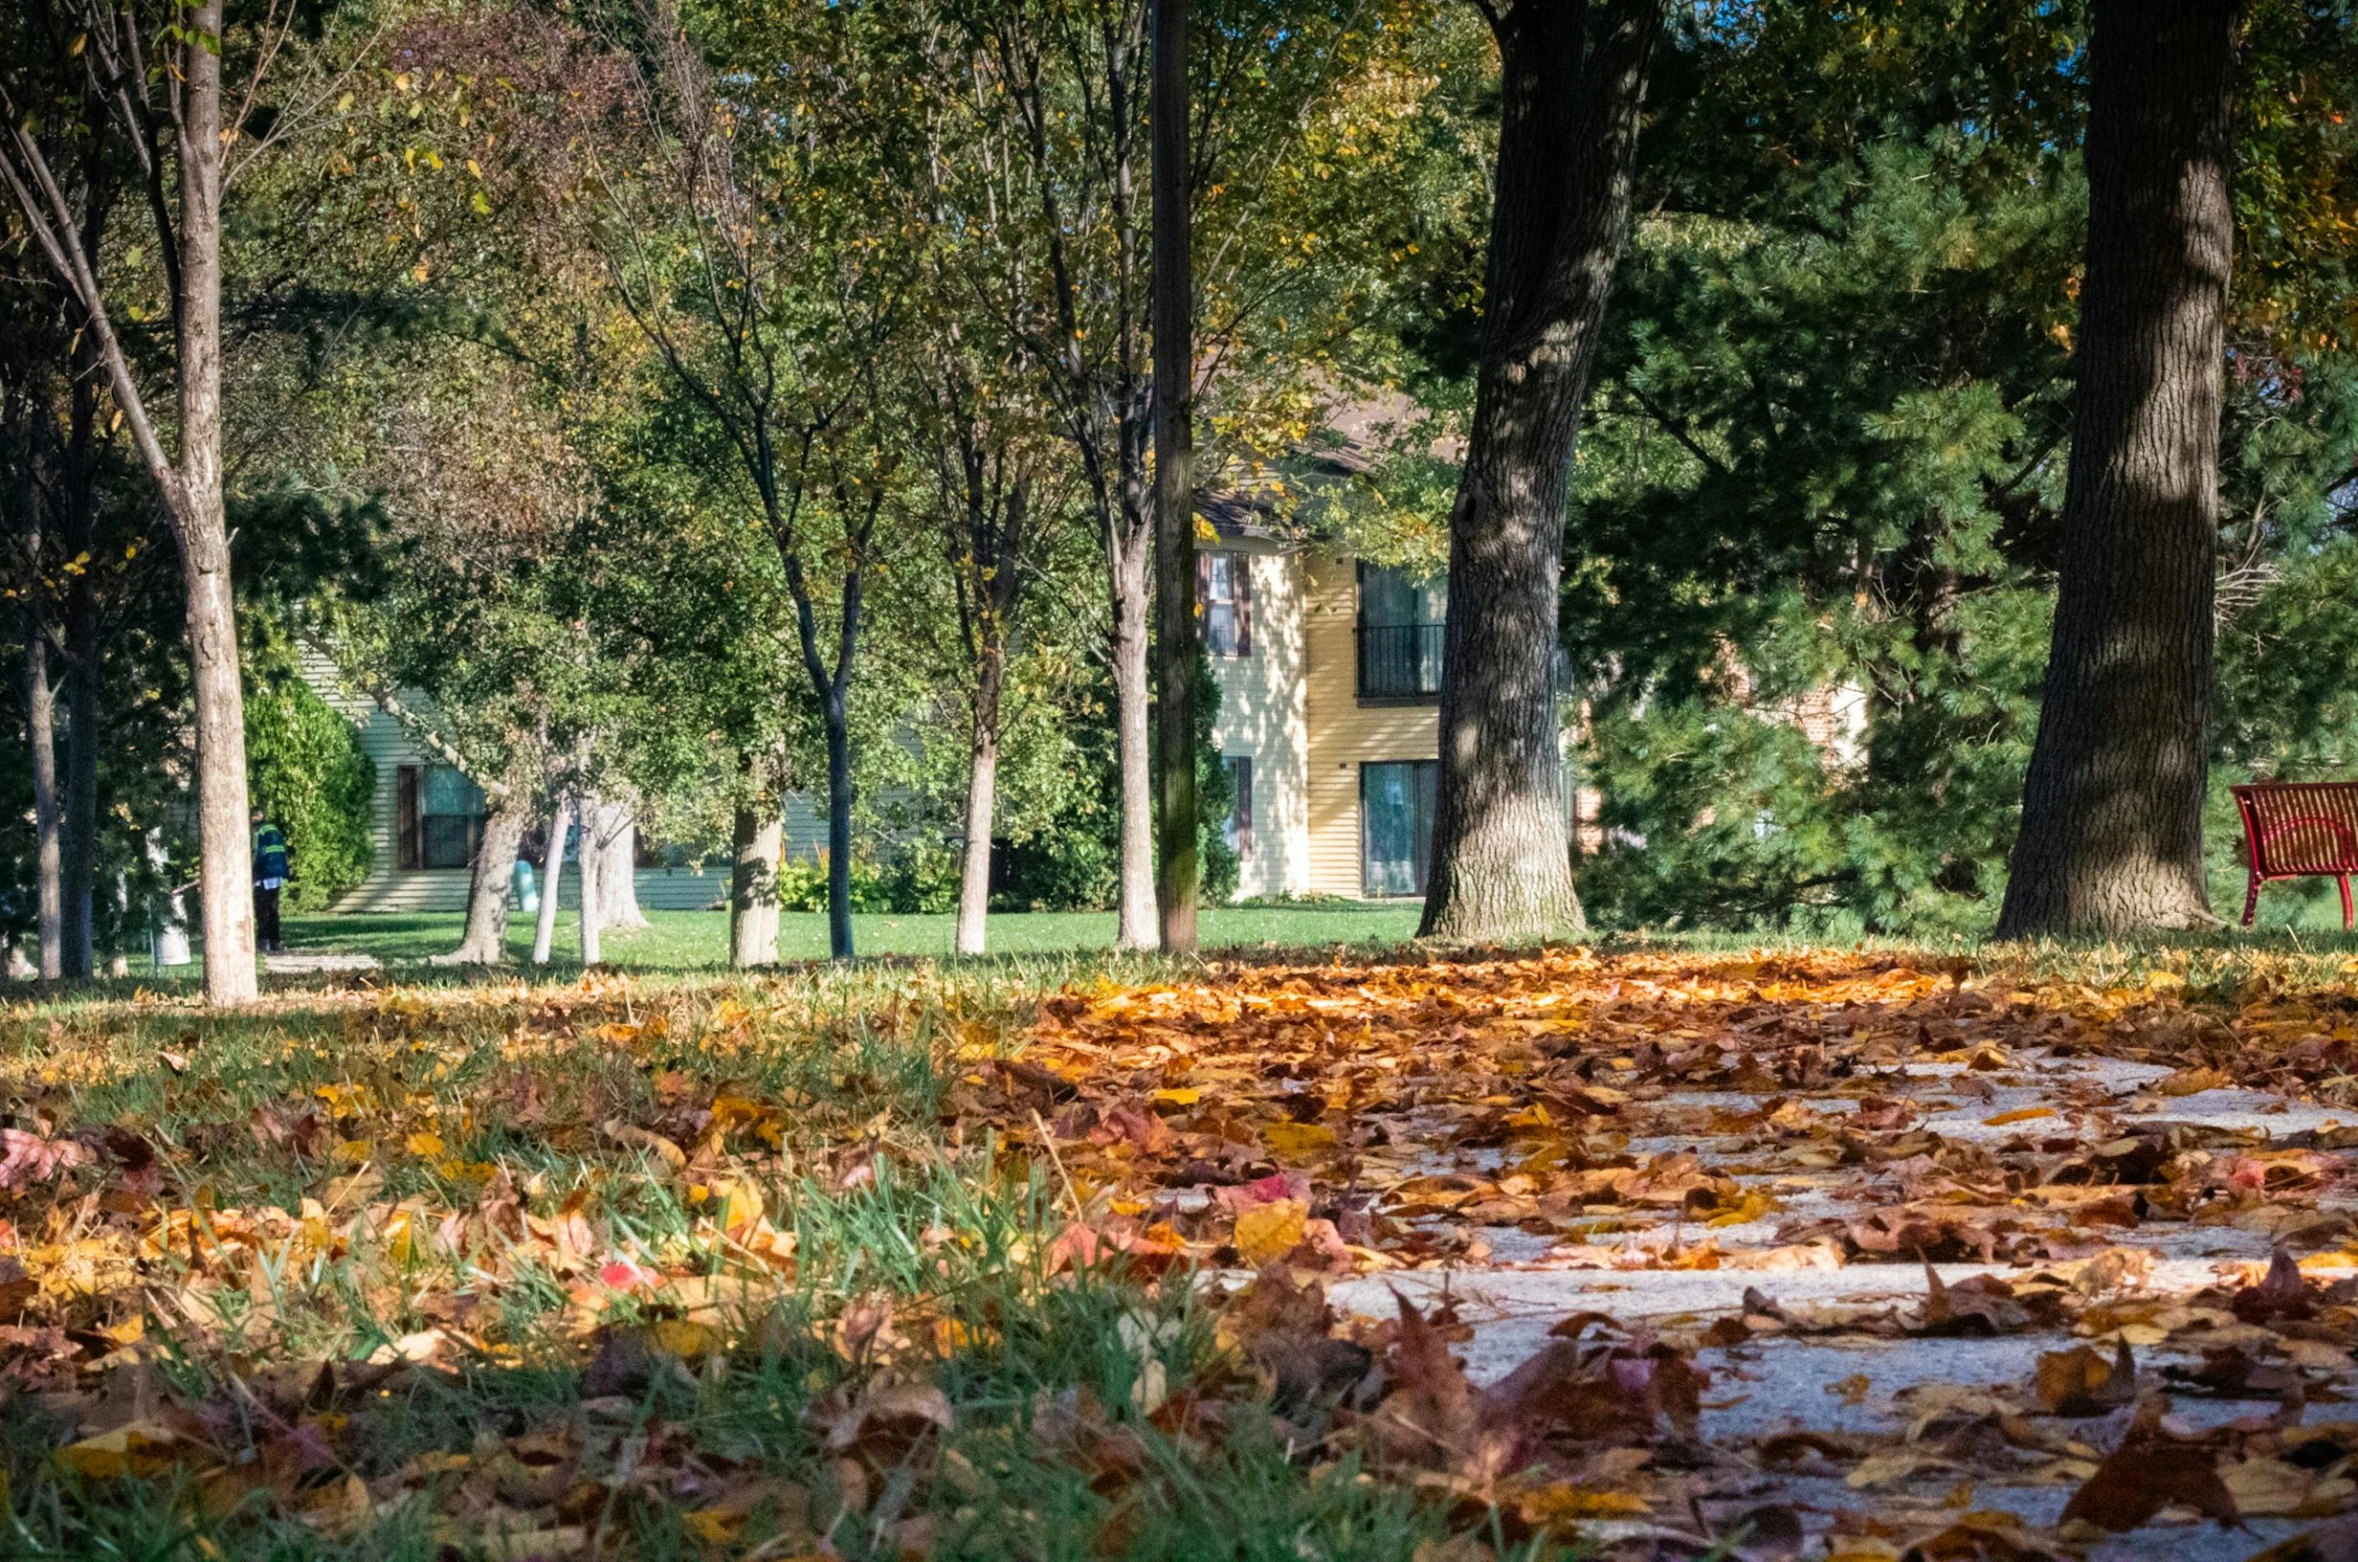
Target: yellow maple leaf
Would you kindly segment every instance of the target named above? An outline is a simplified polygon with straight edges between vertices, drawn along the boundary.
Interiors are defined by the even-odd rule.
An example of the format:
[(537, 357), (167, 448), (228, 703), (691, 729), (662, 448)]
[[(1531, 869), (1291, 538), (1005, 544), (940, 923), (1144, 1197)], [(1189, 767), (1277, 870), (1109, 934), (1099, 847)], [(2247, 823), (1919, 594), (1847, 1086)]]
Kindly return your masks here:
[(1280, 1259), (1302, 1240), (1306, 1225), (1307, 1207), (1301, 1200), (1285, 1199), (1254, 1207), (1237, 1216), (1232, 1240), (1244, 1261), (1252, 1267), (1260, 1268)]

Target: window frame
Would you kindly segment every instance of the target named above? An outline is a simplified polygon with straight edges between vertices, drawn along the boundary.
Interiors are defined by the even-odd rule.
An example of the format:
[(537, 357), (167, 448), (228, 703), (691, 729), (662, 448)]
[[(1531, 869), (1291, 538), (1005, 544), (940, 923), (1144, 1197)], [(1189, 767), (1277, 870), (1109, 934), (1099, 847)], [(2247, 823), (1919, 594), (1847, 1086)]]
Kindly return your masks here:
[[(488, 799), (477, 784), (456, 766), (420, 761), (396, 766), (396, 867), (401, 871), (463, 871), (471, 869), (481, 846), (490, 812)], [(439, 770), (455, 775), (469, 787), (480, 806), (470, 813), (428, 813), (425, 808), (428, 773)], [(429, 820), (464, 820), (464, 860), (457, 863), (428, 862)]]
[[(1200, 631), (1207, 654), (1220, 659), (1244, 659), (1252, 656), (1252, 553), (1233, 549), (1198, 550), (1197, 557), (1197, 607)], [(1228, 606), (1233, 630), (1233, 647), (1221, 650), (1214, 642), (1212, 630), (1214, 606)], [(1227, 560), (1230, 595), (1216, 600), (1212, 594), (1215, 559)]]
[[(1355, 581), (1354, 651), (1355, 695), (1362, 705), (1374, 706), (1430, 704), (1438, 700), (1441, 690), (1447, 614), (1446, 574), (1410, 579), (1404, 571), (1357, 559)], [(1376, 621), (1369, 612), (1370, 579), (1398, 580), (1413, 594), (1417, 616), (1403, 621)], [(1376, 658), (1389, 663), (1408, 662), (1412, 667), (1408, 679), (1370, 679), (1372, 635), (1410, 635), (1404, 659), (1399, 648), (1382, 649)], [(1442, 597), (1439, 618), (1430, 618), (1430, 593), (1437, 584)]]
[[(1362, 898), (1372, 900), (1397, 900), (1421, 898), (1428, 892), (1431, 841), (1437, 797), (1438, 759), (1415, 758), (1363, 761), (1359, 763), (1358, 796), (1360, 855), (1360, 886)], [(1411, 809), (1422, 808), (1422, 830), (1413, 812), (1411, 818), (1411, 884), (1406, 890), (1375, 892), (1370, 877), (1372, 817), (1369, 801), (1370, 771), (1393, 767), (1404, 767), (1412, 771)]]

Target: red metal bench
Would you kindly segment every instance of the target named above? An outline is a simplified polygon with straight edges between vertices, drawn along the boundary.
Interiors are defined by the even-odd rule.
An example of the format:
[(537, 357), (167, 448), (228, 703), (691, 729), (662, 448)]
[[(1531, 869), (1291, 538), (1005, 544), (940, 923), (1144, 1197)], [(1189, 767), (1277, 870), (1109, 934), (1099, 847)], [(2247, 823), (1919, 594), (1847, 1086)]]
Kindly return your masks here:
[(2354, 926), (2350, 876), (2358, 871), (2358, 782), (2283, 783), (2263, 782), (2231, 787), (2244, 827), (2250, 876), (2243, 925), (2254, 922), (2260, 886), (2269, 881), (2306, 876), (2333, 877), (2339, 884), (2345, 929)]

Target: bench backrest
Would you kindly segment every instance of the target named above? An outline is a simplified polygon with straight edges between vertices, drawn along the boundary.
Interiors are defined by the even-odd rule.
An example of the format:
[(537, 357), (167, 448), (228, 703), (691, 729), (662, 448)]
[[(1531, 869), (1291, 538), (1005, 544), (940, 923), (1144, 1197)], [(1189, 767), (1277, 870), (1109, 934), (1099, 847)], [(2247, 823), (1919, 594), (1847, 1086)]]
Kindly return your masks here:
[(2269, 782), (2231, 787), (2245, 827), (2247, 850), (2253, 870), (2264, 875), (2327, 874), (2358, 873), (2358, 782), (2281, 783)]

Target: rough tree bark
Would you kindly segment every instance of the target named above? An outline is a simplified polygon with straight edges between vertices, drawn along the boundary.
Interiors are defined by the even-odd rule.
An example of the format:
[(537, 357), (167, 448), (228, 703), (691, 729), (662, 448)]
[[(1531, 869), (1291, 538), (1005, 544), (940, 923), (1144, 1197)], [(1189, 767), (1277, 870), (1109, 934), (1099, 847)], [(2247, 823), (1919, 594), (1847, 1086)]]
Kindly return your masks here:
[(570, 828), (572, 811), (568, 800), (561, 795), (552, 806), (548, 829), (548, 845), (545, 852), (542, 894), (537, 915), (531, 961), (534, 966), (545, 966), (551, 957), (555, 924), (560, 894), (567, 835)]
[(1503, 103), (1474, 420), (1452, 519), (1437, 801), (1422, 935), (1453, 940), (1511, 940), (1581, 928), (1561, 784), (1556, 666), (1559, 582), (1570, 463), (1617, 263), (1627, 238), (1639, 119), (1652, 53), (1663, 27), (1664, 0), (1605, 0), (1589, 4), (1515, 0), (1510, 8), (1485, 5), (1501, 55)]
[(157, 155), (136, 105), (159, 79), (170, 77), (179, 200), (177, 230), (156, 200), (161, 256), (174, 285), (178, 457), (167, 454), (107, 313), (93, 257), (82, 245), (76, 218), (33, 134), (11, 108), (0, 171), (35, 243), (76, 296), (127, 425), (163, 497), (181, 559), (193, 689), (206, 999), (217, 1006), (245, 1004), (258, 994), (249, 871), (248, 802), (239, 664), (223, 502), (221, 369), (222, 183), (226, 142), (219, 47), (223, 22), (222, 0), (196, 0), (178, 18), (173, 70), (129, 73), (111, 55), (110, 35), (101, 27), (85, 35), (94, 59), (106, 61), (104, 94), (125, 105), (129, 132), (148, 158)]
[(43, 981), (57, 981), (63, 974), (63, 913), (61, 816), (54, 732), (54, 696), (49, 676), (46, 632), (36, 622), (28, 632), (25, 681), (36, 842), (38, 973)]
[(2074, 423), (2050, 664), (1999, 931), (2006, 937), (2212, 926), (2202, 847), (2212, 669), (2225, 310), (2232, 256), (2230, 113), (2238, 0), (2191, 0), (2157, 9), (2099, 0), (2092, 16), (2090, 117), (2085, 147), (2090, 203)]
[(637, 827), (632, 806), (626, 802), (600, 799), (585, 812), (585, 820), (594, 820), (594, 829), (585, 829), (585, 837), (593, 835), (599, 860), (598, 882), (600, 887), (599, 917), (602, 930), (643, 930), (651, 925), (640, 907), (636, 894)]
[(1158, 870), (1156, 880), (1159, 939), (1165, 952), (1195, 951), (1200, 880), (1194, 689), (1196, 654), (1192, 396), (1193, 390), (1191, 208), (1193, 195), (1189, 146), (1188, 0), (1153, 0), (1152, 161), (1153, 184), (1152, 361), (1155, 470), (1155, 564), (1157, 599)]
[[(210, 42), (182, 48), (183, 116), (176, 159), (180, 175), (181, 321), (178, 359), (179, 465), (187, 632), (191, 647), (201, 843), (205, 984), (208, 1001), (220, 1005), (249, 1003), (258, 993), (249, 853), (249, 808), (240, 667), (224, 501), (222, 456), (221, 185), (224, 146), (220, 57)], [(181, 25), (207, 40), (219, 39), (223, 24), (222, 0), (197, 0)]]
[(1117, 943), (1124, 948), (1152, 950), (1158, 946), (1159, 934), (1154, 876), (1153, 789), (1149, 735), (1149, 577), (1146, 538), (1142, 533), (1123, 544), (1109, 543), (1108, 569), (1113, 616), (1111, 653), (1116, 727), (1116, 755), (1120, 819), (1117, 864)]
[(602, 959), (602, 942), (600, 937), (598, 881), (601, 864), (599, 854), (589, 849), (587, 821), (590, 805), (585, 801), (580, 807), (585, 824), (582, 832), (583, 840), (577, 855), (580, 884), (580, 910), (578, 924), (581, 963), (586, 968), (599, 964)]
[(509, 894), (519, 851), (528, 821), (527, 808), (513, 796), (497, 805), (486, 821), (483, 837), (472, 865), (466, 923), (460, 947), (437, 960), (444, 964), (488, 965), (505, 964)]
[(734, 813), (734, 860), (731, 893), (731, 963), (735, 968), (746, 969), (776, 965), (780, 909), (778, 873), (783, 841), (783, 818), (775, 804), (766, 800), (752, 804), (740, 804)]

